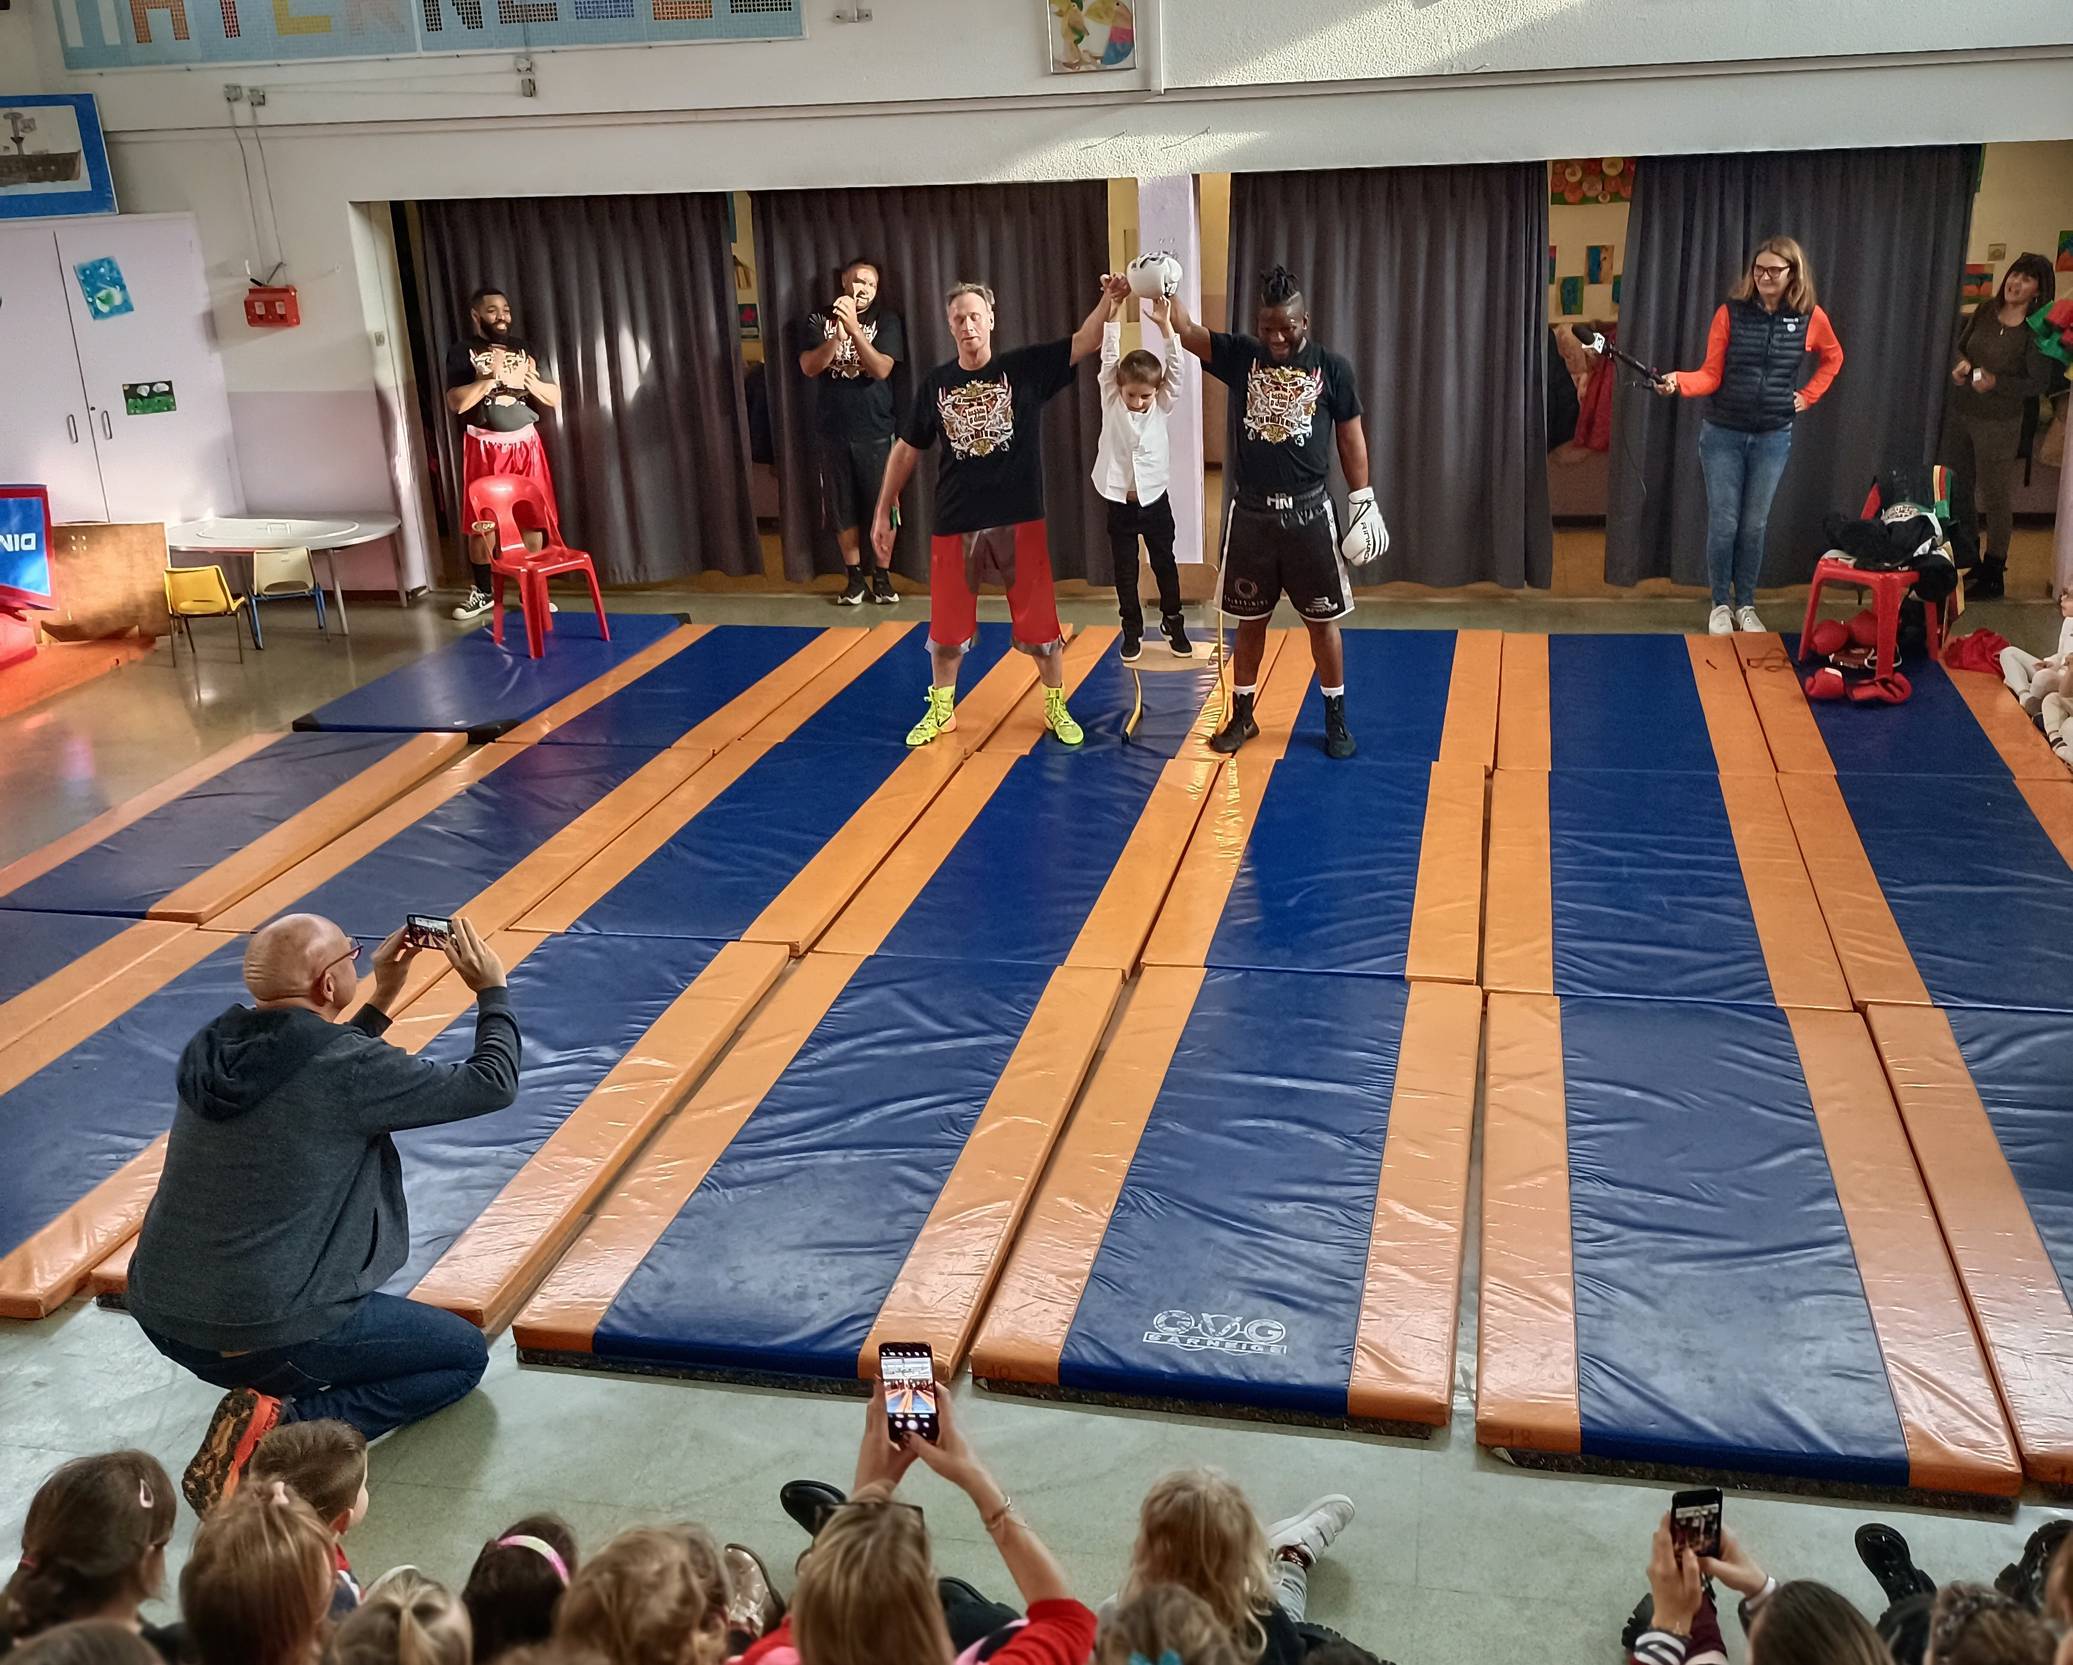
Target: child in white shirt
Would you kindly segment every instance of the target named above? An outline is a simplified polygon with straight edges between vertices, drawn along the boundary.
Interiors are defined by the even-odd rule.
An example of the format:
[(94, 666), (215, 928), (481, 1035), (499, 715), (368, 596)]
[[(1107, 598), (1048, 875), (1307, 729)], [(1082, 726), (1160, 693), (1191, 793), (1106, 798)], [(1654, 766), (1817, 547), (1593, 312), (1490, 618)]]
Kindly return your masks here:
[(2061, 590), (2058, 599), (2062, 622), (2056, 653), (2041, 659), (2013, 646), (2004, 649), (1999, 657), (2004, 679), (2021, 702), (2025, 711), (2038, 723), (2061, 759), (2073, 766), (2073, 585)]
[(1185, 632), (1174, 552), (1175, 524), (1169, 496), (1168, 415), (1175, 401), (1184, 356), (1165, 297), (1145, 302), (1145, 315), (1162, 330), (1165, 357), (1141, 350), (1122, 355), (1116, 311), (1131, 291), (1121, 276), (1105, 280), (1107, 314), (1100, 357), (1099, 383), (1103, 422), (1093, 482), (1107, 504), (1107, 524), (1122, 631), (1121, 658), (1134, 663), (1140, 654), (1145, 622), (1139, 596), (1138, 541), (1142, 537), (1156, 581), (1161, 609), (1161, 631), (1176, 656), (1191, 657), (1194, 650)]

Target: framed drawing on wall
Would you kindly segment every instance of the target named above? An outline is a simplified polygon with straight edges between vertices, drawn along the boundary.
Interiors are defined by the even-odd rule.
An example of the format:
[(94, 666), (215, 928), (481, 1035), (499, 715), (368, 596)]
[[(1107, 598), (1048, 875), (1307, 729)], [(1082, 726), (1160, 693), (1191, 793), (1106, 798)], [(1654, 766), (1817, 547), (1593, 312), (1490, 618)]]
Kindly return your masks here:
[(1053, 74), (1134, 69), (1134, 12), (1128, 0), (1043, 0), (1049, 45), (1049, 64)]
[(116, 203), (107, 152), (94, 97), (89, 94), (0, 94), (0, 218), (11, 219), (115, 213)]

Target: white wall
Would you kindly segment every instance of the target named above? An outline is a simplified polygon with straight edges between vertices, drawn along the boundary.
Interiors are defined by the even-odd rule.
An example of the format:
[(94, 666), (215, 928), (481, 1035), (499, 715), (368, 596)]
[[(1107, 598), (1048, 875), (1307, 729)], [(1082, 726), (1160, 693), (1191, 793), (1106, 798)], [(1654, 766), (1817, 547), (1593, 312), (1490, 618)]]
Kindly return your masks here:
[(31, 6), (18, 6), (0, 14), (0, 92), (19, 93), (53, 90), (46, 80)]
[[(1968, 252), (1970, 261), (1987, 262), (1991, 244), (2005, 244), (2005, 256), (1992, 262), (1997, 284), (2011, 260), (2025, 251), (2041, 253), (2048, 262), (2056, 259), (2058, 234), (2073, 229), (2073, 141), (2053, 143), (2010, 144), (1992, 147), (1986, 154), (1979, 191), (1975, 199)], [(2063, 296), (2073, 291), (2073, 282), (2061, 275), (2058, 293)]]

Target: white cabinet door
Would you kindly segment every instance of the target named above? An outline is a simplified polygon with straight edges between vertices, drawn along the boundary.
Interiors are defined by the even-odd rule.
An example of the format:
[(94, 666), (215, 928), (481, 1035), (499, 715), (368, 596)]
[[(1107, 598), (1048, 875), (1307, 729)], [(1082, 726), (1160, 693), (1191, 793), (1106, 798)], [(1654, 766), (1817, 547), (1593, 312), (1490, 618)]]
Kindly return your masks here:
[(0, 227), (0, 379), (9, 389), (4, 420), (0, 420), (0, 482), (42, 484), (48, 489), (54, 520), (105, 520), (107, 511), (88, 406), (79, 369), (54, 230), (47, 226)]
[[(222, 369), (217, 355), (203, 265), (190, 219), (112, 217), (64, 222), (56, 232), (80, 373), (90, 410), (110, 518), (119, 521), (178, 521), (243, 512)], [(114, 306), (98, 311), (89, 304), (79, 271), (112, 260), (121, 290), (105, 285)], [(174, 409), (131, 414), (124, 387), (156, 388), (169, 384)]]

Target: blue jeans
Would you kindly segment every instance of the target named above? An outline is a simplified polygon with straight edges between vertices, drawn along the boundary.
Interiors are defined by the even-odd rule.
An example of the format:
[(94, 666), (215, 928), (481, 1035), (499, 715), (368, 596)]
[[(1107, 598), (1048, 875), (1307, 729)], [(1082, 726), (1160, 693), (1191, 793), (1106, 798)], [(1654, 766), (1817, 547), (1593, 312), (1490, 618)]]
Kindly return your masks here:
[(310, 1341), (228, 1357), (166, 1338), (145, 1328), (145, 1336), (165, 1356), (208, 1383), (226, 1389), (246, 1387), (283, 1400), (282, 1421), (341, 1420), (371, 1439), (421, 1419), (465, 1397), (479, 1383), (487, 1364), (487, 1340), (473, 1324), (444, 1310), (378, 1293), (365, 1297), (341, 1325)]
[(1712, 604), (1752, 607), (1763, 562), (1768, 516), (1791, 447), (1792, 433), (1790, 426), (1765, 432), (1747, 432), (1703, 421), (1698, 446), (1708, 503), (1707, 569)]

